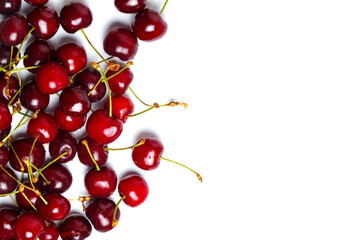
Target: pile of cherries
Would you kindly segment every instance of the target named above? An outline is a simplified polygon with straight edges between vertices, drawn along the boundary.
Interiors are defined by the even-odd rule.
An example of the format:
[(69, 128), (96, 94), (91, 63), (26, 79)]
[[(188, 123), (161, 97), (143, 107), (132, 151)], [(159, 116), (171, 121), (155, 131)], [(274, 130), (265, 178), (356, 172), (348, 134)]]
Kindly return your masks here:
[[(187, 107), (186, 103), (172, 101), (166, 104), (146, 104), (138, 98), (130, 86), (134, 76), (129, 68), (138, 50), (138, 40), (149, 41), (159, 39), (166, 33), (167, 25), (161, 15), (167, 3), (166, 0), (160, 12), (146, 8), (146, 0), (115, 0), (115, 6), (120, 12), (135, 14), (131, 28), (116, 27), (109, 30), (103, 42), (103, 49), (110, 56), (106, 59), (96, 49), (86, 35), (84, 29), (91, 25), (93, 19), (91, 11), (84, 3), (74, 1), (63, 6), (59, 14), (53, 8), (46, 6), (48, 0), (24, 0), (32, 6), (26, 17), (18, 13), (22, 4), (22, 0), (0, 0), (0, 13), (5, 16), (0, 25), (0, 197), (10, 197), (14, 203), (14, 207), (0, 207), (0, 239), (7, 240), (48, 240), (61, 238), (66, 240), (87, 238), (91, 233), (92, 227), (101, 232), (107, 232), (116, 226), (120, 218), (119, 204), (123, 202), (133, 208), (143, 203), (148, 196), (149, 188), (144, 178), (138, 174), (129, 174), (118, 182), (116, 171), (106, 164), (109, 157), (109, 151), (131, 149), (133, 161), (138, 168), (145, 170), (152, 170), (157, 168), (162, 160), (173, 162), (190, 170), (202, 181), (201, 175), (181, 164), (162, 157), (164, 147), (157, 138), (142, 138), (134, 146), (110, 149), (107, 145), (119, 138), (127, 119), (160, 107), (181, 105)], [(82, 203), (85, 214), (72, 214), (70, 200), (61, 195), (72, 186), (72, 175), (68, 168), (63, 164), (74, 160), (76, 155), (82, 164), (89, 168), (83, 181), (89, 196), (79, 196), (77, 200)], [(88, 64), (87, 54), (84, 47), (75, 42), (68, 42), (55, 49), (47, 40), (55, 36), (61, 26), (69, 35), (80, 31), (101, 60)], [(147, 109), (134, 114), (134, 105), (130, 98), (124, 95), (129, 90)], [(58, 105), (53, 112), (46, 111), (52, 94), (58, 94)], [(84, 128), (87, 136), (78, 140), (71, 133)], [(14, 138), (13, 133), (17, 132), (23, 125), (26, 130), (25, 136)], [(117, 188), (120, 200), (116, 203), (110, 198)], [(14, 126), (12, 117), (16, 114), (22, 115), (21, 120)], [(27, 80), (21, 80), (20, 71), (26, 71), (30, 76)], [(102, 108), (91, 109), (94, 102), (102, 103)], [(36, 39), (31, 42), (27, 41), (31, 35)], [(46, 153), (52, 158), (46, 161)]]

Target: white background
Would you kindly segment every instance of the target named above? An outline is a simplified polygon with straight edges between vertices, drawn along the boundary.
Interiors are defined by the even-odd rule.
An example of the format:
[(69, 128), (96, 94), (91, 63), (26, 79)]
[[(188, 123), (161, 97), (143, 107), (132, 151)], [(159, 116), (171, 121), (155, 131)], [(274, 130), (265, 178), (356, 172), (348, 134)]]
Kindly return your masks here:
[[(131, 159), (131, 152), (111, 153), (109, 163), (117, 171), (119, 178), (128, 171), (136, 171), (146, 178), (150, 188), (150, 195), (144, 204), (136, 209), (121, 204), (121, 218), (118, 227), (105, 235), (94, 231), (90, 239), (106, 238), (111, 239), (242, 239), (246, 240), (281, 239), (359, 239), (360, 209), (360, 123), (359, 105), (360, 101), (359, 67), (360, 61), (360, 4), (356, 1), (322, 1), (318, 0), (288, 1), (213, 1), (170, 0), (163, 15), (169, 26), (167, 34), (160, 40), (149, 43), (141, 42), (132, 68), (135, 78), (131, 86), (144, 101), (165, 103), (174, 98), (189, 103), (188, 110), (181, 107), (158, 109), (127, 121), (121, 138), (109, 146), (116, 147), (127, 146), (136, 142), (141, 135), (159, 136), (165, 147), (164, 156), (180, 162), (197, 170), (204, 178), (201, 184), (192, 173), (171, 163), (163, 162), (157, 170), (147, 172), (137, 169)], [(95, 1), (86, 0), (93, 12), (94, 22), (86, 31), (94, 44), (102, 52), (102, 40), (109, 29), (119, 23), (129, 26), (134, 16), (117, 12), (111, 0)], [(83, 185), (83, 174), (87, 170), (75, 160), (67, 165), (74, 174), (74, 186), (65, 195), (69, 198), (75, 198), (79, 192), (86, 194)], [(62, 39), (64, 33), (61, 29), (52, 42), (56, 47), (73, 38), (86, 46), (90, 60), (99, 60), (79, 33)], [(49, 4), (59, 12), (65, 1), (50, 0)], [(160, 11), (163, 1), (148, 0), (150, 6)], [(80, 204), (75, 202), (71, 206), (80, 211)], [(136, 111), (144, 109), (141, 104), (136, 103)], [(116, 202), (119, 198), (116, 191), (113, 198)], [(83, 129), (75, 134), (81, 136)], [(29, 7), (24, 3), (24, 12)]]

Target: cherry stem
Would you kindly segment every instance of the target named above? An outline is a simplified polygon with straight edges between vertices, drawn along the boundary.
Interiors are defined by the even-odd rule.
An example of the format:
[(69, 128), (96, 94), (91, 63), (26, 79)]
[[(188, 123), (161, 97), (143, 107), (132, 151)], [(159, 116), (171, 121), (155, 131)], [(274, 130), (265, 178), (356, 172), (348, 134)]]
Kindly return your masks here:
[(13, 50), (13, 46), (11, 46), (10, 58), (9, 69), (8, 69), (10, 72), (12, 64), (13, 52), (14, 48)]
[[(103, 75), (101, 75), (100, 79), (98, 81), (88, 93), (87, 96), (90, 96), (91, 94), (102, 81), (103, 79)], [(105, 75), (107, 71), (108, 71), (109, 67), (107, 67), (104, 73)]]
[(29, 66), (31, 67), (27, 67), (18, 69), (14, 69), (10, 71), (12, 73), (10, 74), (15, 73), (25, 70), (27, 70), (36, 69), (40, 67), (41, 66)]
[(79, 196), (79, 198), (77, 199), (69, 199), (69, 201), (79, 201), (81, 202), (83, 207), (83, 211), (86, 211), (86, 208), (84, 202), (87, 201), (91, 200), (93, 198), (90, 196)]
[(135, 114), (128, 115), (127, 117), (132, 117), (140, 115), (153, 109), (159, 108), (162, 107), (170, 106), (172, 107), (180, 105), (184, 106), (186, 109), (188, 106), (188, 104), (186, 103), (172, 101), (166, 104), (160, 105), (158, 103), (154, 103), (153, 106), (152, 106), (145, 110)]
[(162, 8), (159, 13), (162, 14), (165, 9), (166, 6), (168, 2), (168, 0), (166, 0)]
[(94, 50), (102, 59), (107, 65), (108, 62), (98, 51), (93, 45), (87, 36), (84, 30), (82, 28), (81, 31), (84, 36), (90, 45)]
[(201, 181), (199, 182), (202, 182), (202, 178), (199, 173), (196, 172), (190, 168), (182, 164), (177, 162), (163, 157), (159, 157), (160, 159), (168, 161), (174, 163), (183, 167), (191, 171), (196, 174), (197, 178)]
[(26, 188), (32, 191), (36, 191), (35, 190), (25, 185), (16, 178), (11, 175), (5, 168), (0, 165), (0, 168), (10, 177), (20, 185), (20, 187)]
[(38, 171), (37, 172), (35, 175), (36, 178), (40, 173), (41, 175), (41, 172), (54, 163), (62, 157), (67, 154), (69, 153), (66, 151), (60, 155), (56, 158), (50, 162), (45, 166)]
[(132, 149), (145, 143), (145, 139), (143, 138), (142, 138), (139, 143), (136, 144), (132, 146), (123, 148), (104, 148), (105, 151), (114, 151), (123, 150)]
[(128, 88), (132, 93), (138, 101), (139, 101), (146, 106), (152, 107), (151, 106), (153, 105), (147, 104), (140, 99), (135, 93), (131, 87), (129, 86)]
[[(16, 98), (20, 93), (21, 92), (24, 85), (21, 85), (19, 89), (12, 98), (8, 104), (8, 106), (10, 106), (14, 100), (15, 98), (16, 100)], [(18, 113), (22, 114), (23, 116), (24, 114), (18, 111)], [(31, 116), (27, 115), (25, 115), (29, 117)]]
[(36, 136), (33, 142), (32, 146), (30, 150), (29, 157), (29, 161), (28, 159), (29, 163), (31, 162), (31, 158), (33, 150), (37, 141), (39, 137), (39, 136), (37, 133)]
[(12, 196), (13, 195), (9, 195), (9, 196), (14, 204), (15, 204), (16, 207), (19, 207), (17, 203)]
[[(47, 179), (40, 170), (40, 173), (39, 173), (42, 178), (43, 178), (47, 185), (51, 184), (50, 183)], [(38, 172), (39, 172), (39, 168), (38, 168), (34, 165), (31, 163), (30, 164), (32, 168), (33, 168)], [(38, 180), (37, 176), (38, 174), (33, 177), (33, 181), (35, 184)]]
[(20, 191), (23, 196), (34, 210), (37, 211), (37, 209), (36, 208), (26, 195), (23, 191)]
[(21, 49), (22, 49), (23, 45), (29, 36), (35, 29), (35, 27), (33, 27), (27, 34), (21, 43), (17, 53), (16, 58), (19, 58)]
[(17, 159), (20, 165), (20, 169), (23, 174), (25, 170), (25, 169), (22, 162), (21, 161), (14, 149), (10, 141), (9, 140), (9, 145), (13, 152), (14, 152), (15, 156)]
[(125, 195), (123, 196), (122, 197), (119, 201), (118, 201), (114, 210), (112, 224), (113, 227), (116, 227), (118, 223), (118, 220), (116, 218), (116, 213), (118, 209), (120, 204), (126, 197)]
[(85, 139), (81, 141), (82, 143), (83, 144), (84, 144), (93, 162), (95, 166), (97, 171), (100, 171), (100, 168), (94, 158), (88, 145), (88, 143)]
[(0, 194), (0, 197), (8, 196), (12, 196), (11, 195), (19, 193), (19, 190), (11, 193), (4, 194)]
[(26, 159), (24, 161), (26, 165), (28, 170), (29, 180), (30, 183), (33, 189), (35, 189), (35, 187), (33, 183), (33, 177), (34, 177), (33, 175), (32, 168), (30, 164), (30, 161)]

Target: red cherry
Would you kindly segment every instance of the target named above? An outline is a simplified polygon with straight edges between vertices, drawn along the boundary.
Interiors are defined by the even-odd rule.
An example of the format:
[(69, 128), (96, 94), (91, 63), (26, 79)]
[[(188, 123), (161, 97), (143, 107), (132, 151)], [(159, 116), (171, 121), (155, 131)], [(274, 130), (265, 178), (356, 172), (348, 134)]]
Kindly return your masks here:
[(20, 94), (20, 102), (22, 106), (31, 111), (41, 110), (45, 109), (48, 105), (50, 100), (50, 96), (42, 92), (37, 86), (35, 81), (31, 81), (25, 85), (22, 89), (21, 93)]
[[(15, 194), (16, 201), (19, 207), (25, 210), (33, 210), (33, 208), (28, 201), (23, 195), (21, 192)], [(24, 192), (24, 194), (29, 200), (33, 206), (37, 206), (36, 205), (38, 201), (42, 201), (36, 193), (30, 189), (24, 188), (23, 194)], [(38, 184), (34, 183), (33, 183), (35, 190), (41, 193), (43, 192), (41, 188)], [(30, 182), (25, 182), (24, 185), (32, 189), (32, 186)]]
[(48, 143), (54, 140), (58, 132), (58, 127), (56, 118), (52, 115), (48, 113), (43, 112), (39, 112), (36, 118), (31, 119), (28, 124), (27, 129), (27, 131), (28, 135), (34, 139), (38, 136), (37, 142), (41, 143)]
[(88, 136), (96, 142), (100, 144), (108, 144), (114, 141), (119, 137), (121, 133), (123, 128), (123, 124), (121, 120), (114, 118), (109, 117), (106, 110), (102, 109), (99, 109), (91, 114), (86, 124), (86, 131)]
[(9, 109), (4, 103), (0, 102), (0, 131), (2, 131), (8, 128), (11, 124), (12, 120), (12, 116), (9, 110)]
[(155, 40), (160, 38), (166, 33), (167, 29), (167, 24), (163, 19), (159, 13), (159, 12), (149, 9), (145, 9), (136, 14), (134, 21), (132, 25), (132, 29), (136, 35), (140, 40), (147, 41)]
[[(86, 208), (86, 215), (96, 230), (100, 232), (106, 232), (111, 230), (115, 227), (112, 224), (113, 219), (113, 215), (115, 210), (116, 205), (112, 200), (104, 198), (98, 198), (96, 199), (91, 201), (91, 202)], [(117, 211), (115, 215), (115, 219), (118, 221), (120, 217), (120, 212), (117, 208)]]
[(65, 163), (70, 161), (73, 160), (76, 154), (77, 141), (76, 140), (70, 133), (63, 131), (59, 131), (55, 139), (49, 144), (49, 150), (50, 156), (54, 159), (59, 157), (60, 155), (65, 154), (60, 158), (56, 161), (60, 163)]
[(98, 166), (100, 166), (104, 165), (107, 161), (109, 152), (104, 149), (107, 145), (100, 144), (96, 142), (87, 136), (85, 137), (79, 141), (77, 148), (78, 157), (81, 163), (82, 163), (87, 166), (91, 167), (95, 167), (95, 165), (86, 147), (86, 146), (81, 142), (85, 140), (87, 143), (91, 153)]
[(1, 146), (0, 149), (0, 166), (4, 166), (3, 167), (8, 163), (10, 156), (10, 154), (8, 148), (4, 147), (6, 146)]
[(114, 3), (118, 11), (125, 13), (136, 13), (145, 8), (146, 4), (146, 0), (115, 0), (115, 3)]
[(99, 168), (99, 172), (96, 168), (92, 168), (86, 173), (85, 178), (85, 186), (88, 192), (92, 197), (105, 198), (106, 198), (112, 195), (116, 188), (117, 182), (117, 177), (115, 172), (111, 167), (107, 166), (102, 166), (100, 167)]
[(54, 115), (57, 120), (60, 129), (61, 129), (68, 132), (72, 132), (77, 130), (81, 128), (85, 124), (87, 115), (86, 114), (78, 116), (72, 116), (68, 115), (62, 111), (60, 107), (57, 107), (54, 112)]
[(34, 27), (34, 31), (31, 33), (36, 37), (45, 40), (49, 39), (55, 35), (59, 29), (60, 23), (59, 17), (54, 9), (44, 6), (40, 6), (35, 8), (27, 15), (27, 19), (30, 24)]
[[(8, 65), (10, 63), (11, 51), (11, 47), (9, 46), (4, 45), (0, 44), (0, 67), (4, 67)], [(12, 61), (14, 64), (16, 57), (17, 52), (18, 54), (18, 48), (14, 46), (13, 47)], [(20, 55), (19, 56), (20, 58)]]
[[(28, 67), (35, 66), (40, 66), (48, 62), (57, 60), (56, 59), (56, 55), (54, 47), (48, 43), (49, 42), (43, 40), (37, 39), (30, 43), (27, 47), (24, 54), (28, 56), (23, 60), (24, 67)], [(36, 73), (38, 69), (28, 69), (28, 71), (32, 73)]]
[[(0, 170), (0, 194), (6, 194), (14, 192), (18, 185), (18, 184), (13, 178), (17, 179), (17, 178), (15, 174), (10, 168), (6, 167), (5, 167), (1, 169)], [(9, 173), (12, 177), (11, 177), (7, 174)], [(5, 170), (5, 171), (3, 170), (4, 168)]]
[(63, 164), (55, 162), (47, 167), (41, 172), (47, 180), (49, 184), (44, 180), (42, 176), (39, 176), (39, 185), (42, 186), (45, 191), (48, 192), (62, 193), (68, 190), (70, 187), (72, 183), (73, 179), (71, 173)]
[(11, 75), (9, 79), (7, 80), (4, 73), (2, 71), (0, 74), (0, 99), (2, 99), (4, 103), (8, 104), (12, 99), (12, 103), (13, 104), (17, 102), (18, 98), (17, 96), (13, 101), (13, 98), (18, 91), (20, 87), (19, 84), (19, 80), (15, 77)]
[(0, 14), (11, 14), (19, 11), (21, 7), (21, 0), (3, 0), (1, 1), (0, 2)]
[(26, 211), (19, 215), (19, 216), (15, 222), (14, 226), (16, 238), (18, 240), (34, 240), (45, 230), (46, 226), (46, 225), (45, 221), (41, 215), (34, 211)]
[(60, 194), (56, 193), (47, 193), (42, 196), (46, 200), (47, 204), (43, 201), (38, 201), (37, 206), (36, 206), (39, 212), (46, 220), (55, 221), (64, 219), (69, 213), (71, 208), (71, 206), (69, 200)]
[[(130, 84), (133, 80), (134, 76), (132, 72), (129, 68), (124, 69), (124, 70), (108, 80), (108, 81), (110, 88), (111, 91), (116, 94), (124, 94), (127, 90)], [(106, 72), (106, 77), (109, 77), (117, 73), (116, 71), (108, 70), (107, 74)]]
[(69, 75), (72, 75), (79, 71), (85, 67), (87, 63), (87, 56), (84, 48), (78, 44), (76, 43), (66, 43), (59, 48), (57, 49), (56, 54), (58, 58), (62, 63), (66, 69)]
[(26, 0), (24, 1), (31, 5), (36, 6), (44, 5), (50, 0)]
[(61, 24), (64, 30), (69, 33), (74, 33), (81, 29), (87, 28), (87, 27), (91, 25), (92, 21), (92, 14), (90, 10), (87, 6), (82, 3), (78, 2), (71, 2), (69, 3), (63, 7), (60, 13), (60, 18)]
[(27, 20), (21, 15), (17, 14), (14, 14), (10, 16), (1, 21), (0, 26), (0, 42), (6, 45), (11, 46), (17, 45), (21, 43), (29, 32), (29, 29)]
[(68, 75), (66, 70), (63, 66), (56, 62), (47, 62), (38, 69), (36, 73), (36, 78), (35, 76), (36, 83), (39, 89), (46, 94), (52, 94), (56, 93), (61, 90), (62, 90), (68, 85), (69, 81)]
[[(101, 75), (99, 71), (93, 68), (87, 68), (76, 75), (74, 79), (74, 84), (79, 85), (81, 85), (85, 87), (87, 91), (88, 94), (92, 89), (97, 83), (100, 79)], [(91, 93), (88, 97), (90, 101), (91, 102), (95, 102), (99, 101), (105, 96), (106, 92), (106, 86), (104, 82), (101, 82)]]
[(17, 218), (20, 213), (19, 209), (13, 208), (1, 208), (0, 211), (0, 239), (5, 240), (10, 240), (15, 238), (14, 224)]
[(141, 177), (137, 175), (129, 175), (120, 181), (118, 186), (118, 190), (119, 194), (121, 197), (125, 196), (124, 200), (123, 201), (128, 205), (132, 207), (136, 207), (143, 203), (146, 199), (149, 193), (149, 188), (147, 182)]
[(59, 101), (61, 109), (63, 110), (63, 112), (71, 116), (80, 116), (85, 114), (89, 111), (91, 107), (91, 103), (87, 95), (87, 91), (86, 91), (85, 87), (84, 87), (80, 85), (72, 85), (65, 88), (60, 95)]
[[(128, 97), (121, 95), (116, 95), (112, 96), (112, 112), (115, 117), (119, 119), (124, 123), (126, 122), (127, 118), (127, 116), (134, 112), (134, 105), (132, 101)], [(109, 111), (109, 101), (107, 101), (104, 106), (104, 109), (108, 111)]]
[(59, 229), (60, 233), (60, 237), (65, 240), (82, 240), (90, 236), (92, 229), (91, 223), (84, 217), (81, 215), (74, 215), (69, 217), (62, 222), (60, 224)]
[(39, 236), (39, 240), (57, 240), (59, 237), (60, 232), (59, 232), (58, 228), (55, 223), (51, 221), (47, 221), (46, 223), (47, 225), (45, 229)]
[(155, 169), (159, 166), (160, 162), (159, 158), (163, 155), (164, 148), (163, 144), (158, 140), (154, 138), (145, 138), (145, 143), (134, 148), (132, 153), (132, 157), (135, 164), (135, 165), (144, 170), (151, 170)]

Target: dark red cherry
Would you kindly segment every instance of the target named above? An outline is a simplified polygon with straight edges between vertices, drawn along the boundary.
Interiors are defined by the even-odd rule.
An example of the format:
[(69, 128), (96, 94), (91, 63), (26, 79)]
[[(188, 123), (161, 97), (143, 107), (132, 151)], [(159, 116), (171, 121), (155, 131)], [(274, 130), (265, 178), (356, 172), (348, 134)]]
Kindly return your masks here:
[(66, 114), (62, 111), (60, 107), (57, 107), (54, 112), (54, 115), (57, 120), (58, 124), (60, 129), (68, 132), (72, 132), (77, 130), (81, 128), (85, 124), (87, 115), (86, 114), (79, 116), (71, 116)]
[(19, 215), (15, 222), (14, 226), (16, 238), (18, 240), (34, 240), (45, 230), (46, 226), (46, 225), (45, 221), (41, 215), (34, 211), (26, 211)]
[(17, 14), (13, 14), (1, 21), (0, 26), (0, 42), (6, 45), (11, 46), (17, 45), (21, 43), (29, 32), (29, 29), (27, 21), (22, 15)]
[[(21, 166), (18, 159), (19, 159), (22, 164), (24, 168), (24, 171), (27, 172), (27, 168), (24, 162), (24, 160), (29, 160), (29, 156), (34, 140), (30, 138), (20, 138), (16, 140), (12, 143), (12, 147), (10, 151), (10, 157), (9, 162), (12, 168), (16, 171), (21, 171)], [(40, 168), (43, 166), (45, 159), (45, 150), (42, 144), (41, 144), (37, 141), (34, 146), (31, 156), (30, 161), (35, 167)]]
[(59, 101), (61, 109), (63, 110), (63, 112), (71, 116), (78, 116), (86, 114), (90, 109), (91, 107), (91, 103), (87, 95), (87, 91), (84, 86), (78, 85), (72, 85), (65, 88), (60, 95)]
[(137, 52), (138, 48), (138, 41), (136, 35), (131, 31), (124, 28), (118, 27), (114, 28), (108, 32), (103, 42), (103, 47), (106, 53), (110, 55), (115, 56), (122, 60), (123, 61), (128, 61), (134, 58)]
[(3, 166), (4, 167), (7, 163), (9, 161), (10, 155), (8, 148), (7, 149), (4, 145), (0, 147), (0, 166)]
[[(113, 96), (112, 97), (112, 112), (115, 117), (119, 119), (124, 123), (126, 122), (127, 118), (127, 116), (134, 112), (134, 105), (132, 101), (127, 97), (123, 95), (115, 95)], [(104, 109), (108, 111), (109, 111), (109, 101), (107, 101), (104, 106)]]
[(86, 173), (85, 178), (85, 186), (88, 192), (92, 197), (105, 198), (106, 198), (112, 195), (116, 188), (117, 182), (117, 177), (115, 172), (111, 167), (107, 166), (101, 166), (99, 171), (98, 172), (96, 168), (92, 168)]
[[(25, 67), (38, 66), (40, 66), (48, 62), (55, 61), (56, 59), (56, 55), (54, 47), (47, 42), (48, 41), (40, 40), (39, 39), (30, 43), (27, 47), (24, 54), (28, 56), (23, 60), (23, 62)], [(36, 73), (37, 69), (27, 69), (32, 73)]]
[[(116, 94), (124, 94), (127, 90), (130, 84), (133, 80), (134, 75), (133, 75), (132, 71), (128, 68), (124, 69), (124, 70), (108, 80), (108, 81), (110, 88), (111, 91)], [(108, 70), (106, 74), (106, 77), (109, 77), (117, 73), (116, 71)]]
[(87, 6), (82, 3), (78, 2), (71, 2), (69, 3), (63, 7), (60, 13), (60, 18), (61, 24), (64, 30), (69, 33), (74, 33), (81, 29), (87, 28), (92, 22), (92, 14), (90, 10)]
[(146, 0), (115, 0), (115, 5), (118, 11), (125, 13), (136, 13), (145, 8), (146, 4)]
[(54, 222), (50, 221), (46, 221), (46, 227), (44, 231), (39, 235), (39, 240), (58, 240), (60, 232), (59, 232), (58, 228)]
[(2, 140), (9, 135), (9, 134), (11, 130), (11, 125), (5, 129), (1, 131), (0, 132), (0, 140)]
[[(19, 207), (25, 210), (34, 210), (32, 206), (30, 205), (36, 206), (36, 205), (38, 201), (42, 201), (37, 194), (33, 191), (25, 187), (23, 192), (29, 200), (31, 202), (31, 205), (21, 192), (15, 194), (16, 201)], [(38, 192), (42, 194), (43, 192), (41, 188), (38, 184), (34, 183), (33, 183), (35, 188)], [(25, 182), (24, 185), (32, 189), (32, 186), (30, 182)]]
[(87, 136), (85, 137), (79, 141), (77, 148), (78, 157), (81, 163), (82, 163), (87, 166), (91, 167), (95, 167), (95, 165), (92, 159), (89, 154), (88, 150), (82, 142), (84, 140), (86, 140), (91, 153), (98, 166), (102, 166), (103, 165), (107, 162), (109, 152), (103, 149), (108, 146), (107, 145), (103, 145), (96, 142)]
[[(0, 169), (0, 194), (6, 194), (11, 193), (15, 191), (18, 185), (18, 184), (13, 178), (17, 179), (17, 178), (14, 172), (10, 168), (6, 167), (3, 168), (6, 170), (6, 172), (3, 169)], [(7, 172), (12, 176), (11, 178), (7, 173), (6, 173)]]
[(53, 37), (57, 32), (59, 28), (60, 24), (60, 20), (55, 10), (49, 7), (44, 6), (40, 6), (31, 10), (31, 12), (27, 15), (27, 19), (30, 24), (34, 27), (34, 31), (32, 33), (35, 37), (40, 39), (47, 40)]
[[(19, 80), (14, 76), (9, 76), (11, 77), (7, 80), (6, 81), (5, 75), (2, 71), (0, 74), (0, 98), (7, 104), (8, 104), (18, 91), (20, 87), (19, 84)], [(17, 97), (12, 101), (13, 105), (18, 99), (18, 97)]]
[(71, 173), (65, 166), (60, 163), (54, 163), (45, 168), (42, 172), (43, 176), (47, 179), (48, 183), (44, 180), (42, 176), (39, 176), (39, 185), (41, 185), (43, 189), (47, 192), (63, 193), (69, 189), (72, 183), (73, 179)]
[(47, 201), (46, 205), (44, 201), (38, 201), (37, 206), (36, 206), (39, 212), (46, 220), (55, 221), (64, 219), (64, 218), (69, 214), (71, 207), (69, 200), (60, 194), (56, 193), (47, 193), (42, 196)]
[(67, 218), (62, 222), (60, 224), (59, 229), (60, 233), (60, 237), (64, 240), (81, 240), (85, 239), (90, 236), (92, 229), (91, 223), (83, 216), (81, 215), (74, 215)]
[(56, 161), (60, 163), (65, 163), (70, 161), (73, 160), (76, 154), (77, 141), (76, 140), (70, 133), (63, 131), (60, 132), (59, 131), (55, 139), (51, 142), (50, 141), (49, 148), (50, 156), (54, 159), (63, 154), (66, 152), (68, 153)]
[(87, 62), (87, 56), (84, 48), (78, 44), (76, 43), (66, 43), (57, 49), (56, 53), (57, 57), (62, 63), (66, 69), (69, 75), (72, 75), (81, 70), (86, 66)]
[(37, 83), (33, 80), (29, 82), (22, 88), (22, 90), (20, 94), (20, 102), (22, 106), (31, 111), (41, 110), (45, 109), (48, 105), (50, 100), (50, 96), (40, 91), (36, 84)]
[[(86, 207), (86, 215), (96, 230), (100, 232), (106, 232), (111, 230), (115, 227), (112, 226), (113, 215), (115, 210), (116, 205), (112, 200), (105, 198), (99, 198), (92, 200), (90, 204)], [(115, 215), (115, 220), (119, 220), (120, 216), (120, 212), (118, 208)]]
[(132, 207), (134, 207), (138, 206), (143, 203), (146, 199), (149, 193), (149, 190), (147, 182), (141, 177), (137, 175), (129, 175), (120, 181), (118, 186), (118, 190), (119, 194), (121, 197), (125, 196), (124, 200), (123, 201), (128, 205)]
[(13, 208), (1, 208), (0, 211), (0, 239), (5, 240), (10, 240), (15, 238), (14, 223), (20, 213), (19, 209)]
[[(11, 47), (9, 46), (4, 45), (0, 44), (0, 67), (3, 67), (7, 66), (10, 62), (11, 54)], [(14, 62), (15, 61), (17, 53), (18, 53), (18, 48), (14, 46), (13, 45), (12, 62)], [(19, 56), (20, 58), (20, 55)]]
[(35, 76), (36, 83), (39, 89), (46, 94), (52, 94), (56, 93), (61, 90), (62, 90), (68, 85), (69, 81), (69, 80), (66, 69), (63, 66), (56, 62), (47, 62), (39, 68), (38, 69), (36, 73), (36, 78)]
[(159, 158), (163, 155), (164, 148), (163, 144), (157, 139), (153, 138), (145, 138), (145, 143), (141, 145), (134, 148), (132, 154), (132, 158), (135, 164), (135, 165), (144, 170), (151, 170), (155, 169), (159, 166), (160, 162)]
[[(95, 86), (101, 77), (101, 75), (99, 71), (93, 68), (88, 68), (76, 75), (74, 79), (74, 84), (77, 85), (81, 85), (85, 87), (87, 91), (87, 93)], [(90, 101), (91, 102), (95, 102), (99, 101), (105, 96), (106, 92), (106, 86), (104, 82), (101, 82), (91, 93), (88, 97)]]
[(11, 14), (15, 13), (19, 11), (21, 7), (21, 0), (1, 0), (0, 3), (0, 14)]
[(1, 101), (0, 102), (0, 131), (2, 131), (8, 128), (11, 124), (12, 120), (12, 116), (10, 112), (8, 107)]
[(36, 118), (32, 118), (29, 122), (27, 127), (27, 131), (28, 135), (34, 139), (38, 136), (37, 142), (41, 143), (48, 143), (54, 140), (58, 132), (58, 127), (56, 118), (52, 115), (48, 113), (43, 112), (39, 112)]
[(26, 0), (24, 1), (31, 5), (36, 6), (44, 5), (50, 0)]
[(159, 12), (155, 11), (151, 9), (144, 9), (136, 14), (134, 21), (132, 25), (132, 29), (137, 37), (141, 40), (145, 41), (149, 41), (158, 39), (160, 38), (166, 33), (167, 29), (167, 24), (163, 19)]

